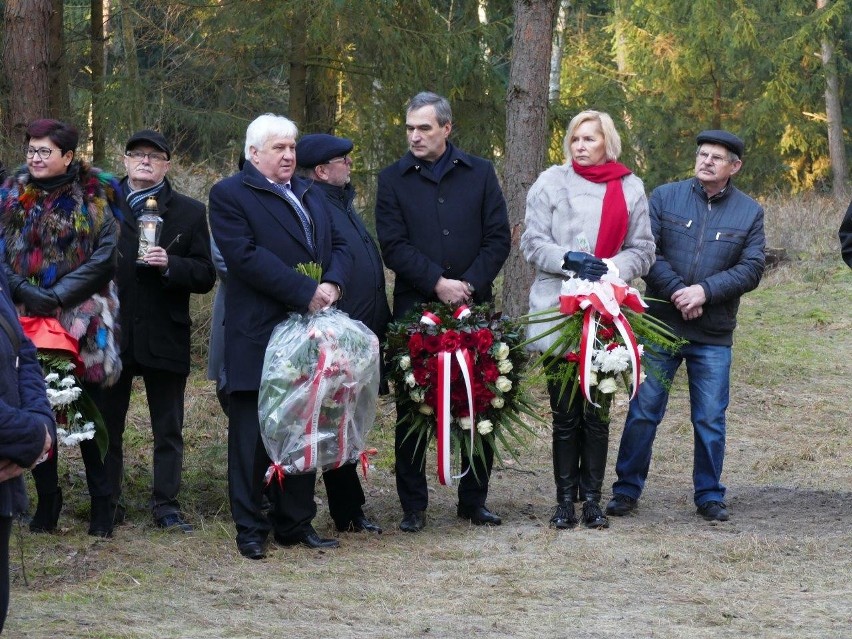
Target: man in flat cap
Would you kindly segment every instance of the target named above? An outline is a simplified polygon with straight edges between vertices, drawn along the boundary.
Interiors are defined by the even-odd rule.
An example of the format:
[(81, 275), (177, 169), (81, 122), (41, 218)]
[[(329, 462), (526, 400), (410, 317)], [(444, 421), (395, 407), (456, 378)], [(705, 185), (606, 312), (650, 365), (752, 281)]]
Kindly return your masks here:
[[(215, 282), (215, 273), (210, 252), (210, 239), (204, 204), (174, 190), (166, 175), (170, 167), (171, 147), (161, 132), (146, 129), (133, 134), (126, 143), (124, 164), (127, 174), (121, 181), (122, 191), (118, 198), (122, 214), (116, 277), (119, 292), (122, 375), (115, 385), (100, 392), (96, 399), (109, 433), (109, 446), (105, 461), (118, 523), (124, 520), (125, 508), (121, 501), (123, 470), (122, 441), (134, 376), (141, 376), (144, 381), (154, 442), (151, 508), (154, 522), (158, 527), (186, 532), (192, 532), (192, 526), (184, 520), (177, 498), (182, 476), (184, 403), (186, 381), (190, 368), (190, 343), (191, 327), (189, 303), (191, 293), (203, 294), (211, 290)], [(158, 246), (151, 246), (139, 260), (139, 218), (149, 198), (154, 198), (163, 223)]]
[[(307, 134), (296, 143), (296, 155), (298, 171), (303, 177), (313, 180), (313, 188), (317, 188), (323, 193), (335, 227), (344, 238), (352, 256), (352, 270), (357, 276), (351, 278), (344, 295), (335, 305), (354, 319), (363, 322), (383, 343), (390, 318), (390, 310), (386, 296), (384, 270), (378, 247), (354, 207), (355, 191), (350, 182), (352, 160), (349, 155), (354, 146), (351, 140), (327, 134)], [(355, 463), (322, 473), (328, 497), (329, 511), (338, 531), (381, 533), (381, 528), (365, 516), (362, 507), (366, 500), (357, 473)]]
[(656, 261), (645, 278), (651, 314), (667, 323), (686, 343), (674, 354), (654, 352), (647, 344), (645, 354), (649, 374), (629, 408), (616, 465), (617, 478), (606, 514), (620, 516), (634, 511), (648, 475), (656, 429), (665, 413), (670, 385), (681, 362), (686, 362), (694, 437), (694, 500), (698, 515), (709, 521), (726, 521), (729, 517), (721, 476), (724, 460), (732, 339), (740, 297), (758, 286), (765, 267), (764, 214), (760, 204), (734, 187), (732, 179), (742, 166), (744, 143), (740, 138), (724, 130), (707, 130), (698, 135), (694, 178), (658, 187), (652, 193), (649, 201), (652, 230), (656, 243)]

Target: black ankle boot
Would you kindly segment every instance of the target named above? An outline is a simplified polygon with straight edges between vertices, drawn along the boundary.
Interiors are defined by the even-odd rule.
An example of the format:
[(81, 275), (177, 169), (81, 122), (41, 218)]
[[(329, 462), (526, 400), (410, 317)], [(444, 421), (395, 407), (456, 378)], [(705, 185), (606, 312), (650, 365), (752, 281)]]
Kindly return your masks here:
[(30, 521), (29, 527), (31, 531), (36, 533), (51, 532), (56, 529), (63, 501), (63, 497), (61, 489), (57, 488), (56, 492), (49, 494), (41, 494), (37, 496), (38, 501), (35, 513)]
[(90, 525), (88, 532), (89, 535), (106, 538), (111, 537), (113, 532), (114, 507), (112, 505), (112, 500), (110, 496), (92, 497), (91, 502)]

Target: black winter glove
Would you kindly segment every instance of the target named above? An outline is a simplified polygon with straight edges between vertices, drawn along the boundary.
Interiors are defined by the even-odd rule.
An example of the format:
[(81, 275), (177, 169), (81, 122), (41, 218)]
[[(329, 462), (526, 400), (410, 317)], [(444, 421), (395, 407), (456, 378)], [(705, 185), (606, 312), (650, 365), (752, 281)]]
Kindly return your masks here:
[(574, 271), (579, 278), (594, 282), (599, 281), (604, 274), (608, 271), (607, 265), (600, 259), (588, 253), (577, 251), (568, 251), (564, 255), (563, 269)]
[(38, 316), (52, 316), (60, 306), (60, 302), (57, 296), (52, 291), (36, 286), (25, 281), (21, 283), (16, 292), (16, 298), (22, 302), (29, 313)]

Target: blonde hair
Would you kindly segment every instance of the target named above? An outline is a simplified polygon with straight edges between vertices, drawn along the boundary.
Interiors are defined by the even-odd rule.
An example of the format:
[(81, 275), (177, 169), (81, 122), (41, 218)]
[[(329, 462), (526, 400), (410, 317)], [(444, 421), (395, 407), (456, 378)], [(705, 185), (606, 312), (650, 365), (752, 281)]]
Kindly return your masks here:
[(563, 142), (563, 150), (566, 163), (571, 157), (571, 140), (577, 128), (586, 121), (596, 121), (599, 125), (604, 138), (606, 157), (607, 161), (616, 161), (620, 155), (622, 147), (621, 140), (610, 115), (606, 113), (593, 110), (587, 110), (581, 112), (574, 116), (570, 122), (565, 136)]

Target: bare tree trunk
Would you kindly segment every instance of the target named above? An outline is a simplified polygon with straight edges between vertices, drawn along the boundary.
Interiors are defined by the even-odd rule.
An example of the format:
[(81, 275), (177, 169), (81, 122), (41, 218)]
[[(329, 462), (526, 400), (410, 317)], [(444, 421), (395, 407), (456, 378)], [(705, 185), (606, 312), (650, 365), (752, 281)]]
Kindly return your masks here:
[(564, 47), (564, 38), (568, 12), (570, 8), (570, 0), (559, 0), (559, 9), (553, 39), (550, 66), (549, 91), (548, 98), (551, 105), (559, 101), (561, 90), (561, 70)]
[[(826, 85), (825, 94), (829, 155), (833, 176), (833, 195), (840, 203), (845, 203), (849, 193), (848, 172), (843, 135), (842, 118), (842, 112), (839, 94), (840, 93), (836, 63), (834, 56), (834, 45), (825, 35), (821, 44), (821, 56), (826, 79)], [(817, 9), (821, 10), (825, 8), (827, 0), (817, 0)]]
[(49, 64), (49, 107), (48, 112), (51, 117), (62, 120), (67, 120), (71, 115), (69, 88), (69, 76), (66, 61), (64, 30), (64, 0), (51, 0), (52, 9), (50, 23)]
[(29, 122), (49, 114), (49, 95), (48, 82), (51, 5), (51, 0), (6, 0), (4, 15), (4, 38), (3, 65), (9, 87), (8, 106), (3, 115), (3, 129), (6, 136), (14, 142), (21, 143), (25, 129)]
[(307, 112), (307, 68), (306, 64), (307, 50), (306, 18), (303, 12), (296, 10), (293, 19), (291, 34), (292, 40), (291, 48), (289, 86), (290, 91), (289, 100), (289, 112), (288, 117), (296, 123), (300, 128), (306, 124)]
[(102, 165), (105, 158), (105, 137), (104, 88), (104, 0), (91, 0), (91, 30), (90, 34), (91, 52), (91, 85), (92, 107), (92, 152), (93, 164)]
[(511, 232), (512, 249), (505, 265), (502, 298), (504, 311), (511, 316), (521, 315), (528, 310), (528, 294), (532, 279), (532, 270), (521, 255), (519, 245), (523, 227), (527, 191), (544, 167), (545, 155), (548, 144), (548, 81), (550, 69), (552, 40), (558, 0), (513, 0), (514, 25), (512, 54), (507, 95), (506, 157), (503, 169), (503, 187), (507, 202)]
[(143, 93), (140, 80), (136, 41), (134, 33), (135, 11), (134, 0), (120, 0), (119, 4), (121, 13), (121, 38), (126, 72), (125, 99), (126, 115), (130, 130), (134, 132), (141, 129), (143, 125), (142, 109)]

